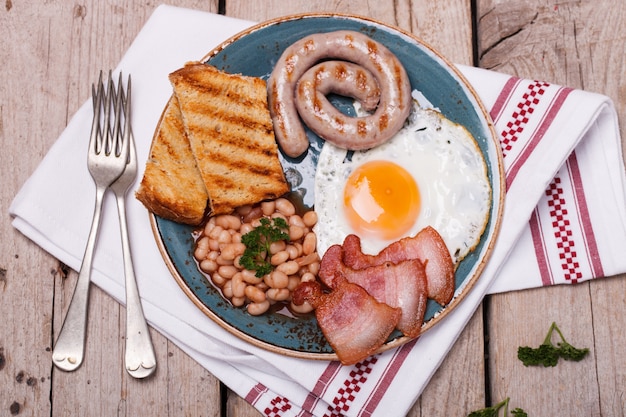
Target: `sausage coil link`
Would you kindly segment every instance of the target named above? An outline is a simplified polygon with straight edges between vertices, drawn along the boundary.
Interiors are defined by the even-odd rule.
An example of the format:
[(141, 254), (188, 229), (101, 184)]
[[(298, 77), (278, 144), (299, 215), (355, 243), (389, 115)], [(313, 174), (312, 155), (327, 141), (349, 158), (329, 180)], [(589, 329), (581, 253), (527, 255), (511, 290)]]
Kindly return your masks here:
[[(298, 157), (307, 151), (309, 142), (299, 117), (320, 137), (342, 148), (353, 150), (369, 149), (387, 141), (402, 127), (411, 109), (411, 88), (407, 73), (398, 58), (384, 46), (364, 34), (353, 31), (337, 31), (309, 35), (290, 45), (282, 54), (268, 80), (268, 100), (276, 138), (283, 152), (291, 157)], [(328, 76), (322, 83), (325, 90), (336, 92), (346, 88), (344, 82), (336, 78), (342, 71), (319, 71), (319, 67), (299, 82), (306, 72), (322, 60), (341, 60), (356, 64), (368, 71), (377, 83), (380, 90), (380, 98), (374, 114), (362, 117), (349, 117), (338, 111), (315, 86), (320, 83), (319, 77)], [(351, 96), (360, 89), (357, 85), (346, 89)], [(337, 69), (337, 63), (323, 63)], [(369, 77), (368, 72), (363, 72), (360, 79)]]

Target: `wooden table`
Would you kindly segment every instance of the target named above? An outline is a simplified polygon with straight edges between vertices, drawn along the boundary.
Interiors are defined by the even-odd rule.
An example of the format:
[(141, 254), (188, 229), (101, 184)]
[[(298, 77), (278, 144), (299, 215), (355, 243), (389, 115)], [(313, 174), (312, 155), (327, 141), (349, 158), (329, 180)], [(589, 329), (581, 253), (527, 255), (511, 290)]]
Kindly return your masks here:
[[(152, 331), (159, 367), (156, 376), (144, 381), (133, 380), (123, 370), (124, 309), (96, 287), (91, 293), (87, 360), (79, 370), (71, 374), (55, 370), (51, 362), (51, 347), (58, 334), (77, 276), (11, 227), (8, 212), (10, 201), (44, 156), (76, 110), (90, 96), (90, 84), (100, 69), (114, 67), (158, 3), (151, 1), (120, 0), (67, 2), (5, 1), (0, 14), (0, 129), (2, 165), (0, 247), (0, 415), (109, 416), (250, 416), (259, 414), (161, 335)], [(623, 416), (626, 411), (626, 279), (615, 277), (577, 285), (517, 292), (487, 297), (409, 415), (414, 416), (460, 416), (509, 396), (512, 405), (522, 407), (532, 416)], [(456, 63), (468, 64), (606, 94), (615, 101), (622, 123), (623, 138), (626, 110), (626, 2), (619, 0), (568, 2), (549, 0), (452, 0), (445, 2), (426, 1), (306, 0), (224, 0), (172, 0), (168, 3), (256, 21), (304, 11), (334, 11), (367, 15), (414, 32)], [(521, 368), (516, 356), (517, 345), (542, 340), (551, 320), (556, 320), (574, 345), (591, 347), (591, 355), (581, 363), (561, 363), (555, 368)]]

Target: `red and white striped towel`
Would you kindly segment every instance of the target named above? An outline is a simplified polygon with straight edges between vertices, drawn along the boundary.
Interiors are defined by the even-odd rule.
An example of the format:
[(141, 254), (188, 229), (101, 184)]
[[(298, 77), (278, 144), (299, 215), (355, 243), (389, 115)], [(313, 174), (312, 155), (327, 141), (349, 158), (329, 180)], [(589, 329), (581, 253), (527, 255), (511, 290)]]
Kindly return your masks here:
[[(154, 243), (146, 211), (140, 203), (129, 198), (128, 212), (136, 272), (147, 318), (152, 326), (165, 335), (266, 416), (404, 415), (422, 391), (485, 294), (562, 283), (571, 283), (626, 272), (626, 259), (618, 253), (626, 246), (625, 178), (616, 114), (610, 99), (600, 95), (467, 67), (459, 67), (490, 110), (502, 140), (508, 189), (500, 237), (483, 274), (465, 300), (435, 328), (402, 347), (369, 358), (353, 366), (344, 367), (335, 362), (311, 361), (282, 356), (255, 347), (229, 334), (199, 311), (174, 282)], [(86, 101), (15, 198), (10, 208), (15, 228), (75, 270), (79, 268), (93, 212), (94, 187), (86, 169), (85, 158), (92, 106)], [(215, 45), (253, 23), (201, 12), (160, 5), (143, 28), (116, 69), (133, 75), (134, 129), (140, 160), (146, 160), (154, 128), (172, 90), (166, 76), (189, 60), (199, 59)], [(123, 268), (114, 202), (107, 198), (92, 281), (120, 302), (124, 300)]]

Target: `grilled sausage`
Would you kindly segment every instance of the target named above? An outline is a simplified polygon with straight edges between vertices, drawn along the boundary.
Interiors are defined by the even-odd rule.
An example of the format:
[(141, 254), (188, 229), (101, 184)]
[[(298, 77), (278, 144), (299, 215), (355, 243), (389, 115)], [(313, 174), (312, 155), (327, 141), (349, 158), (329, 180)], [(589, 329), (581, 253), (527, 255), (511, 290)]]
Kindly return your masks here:
[[(378, 145), (389, 139), (401, 128), (409, 113), (411, 106), (410, 83), (405, 70), (395, 55), (384, 46), (365, 35), (355, 31), (338, 31), (310, 35), (294, 43), (283, 52), (268, 81), (268, 99), (276, 137), (281, 148), (288, 156), (296, 157), (306, 152), (309, 144), (303, 127), (298, 116), (299, 111), (294, 101), (299, 101), (300, 115), (307, 125), (322, 138), (343, 148), (355, 150), (367, 149)], [(314, 65), (323, 59), (338, 59), (356, 63), (370, 72), (376, 80), (380, 91), (380, 99), (374, 114), (363, 117), (349, 117), (342, 114), (325, 99), (321, 100), (322, 92), (312, 92), (310, 82), (304, 81), (298, 85), (299, 79)], [(337, 87), (332, 84), (341, 84), (335, 79), (328, 79), (332, 91)], [(297, 99), (295, 92), (297, 84), (299, 93)], [(355, 86), (352, 91), (359, 89)]]

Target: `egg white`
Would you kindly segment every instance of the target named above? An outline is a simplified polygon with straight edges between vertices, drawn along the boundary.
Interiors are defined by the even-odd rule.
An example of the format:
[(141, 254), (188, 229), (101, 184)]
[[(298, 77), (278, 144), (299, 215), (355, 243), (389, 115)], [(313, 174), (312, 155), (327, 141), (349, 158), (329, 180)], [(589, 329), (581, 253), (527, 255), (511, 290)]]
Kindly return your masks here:
[(342, 243), (346, 235), (353, 233), (361, 236), (363, 252), (375, 254), (392, 242), (362, 235), (351, 228), (344, 212), (343, 197), (344, 187), (351, 172), (363, 163), (374, 160), (386, 160), (394, 162), (407, 170), (413, 177), (418, 185), (421, 198), (421, 209), (414, 225), (404, 236), (413, 236), (428, 225), (434, 227), (443, 238), (455, 262), (459, 262), (476, 246), (486, 226), (491, 200), (491, 189), (487, 174), (486, 163), (474, 138), (464, 127), (449, 120), (436, 110), (421, 108), (416, 104), (405, 126), (389, 141), (373, 149), (351, 153), (326, 142), (320, 152), (315, 178), (315, 207), (319, 220), (315, 228), (318, 240), (318, 250), (322, 255), (330, 245)]

